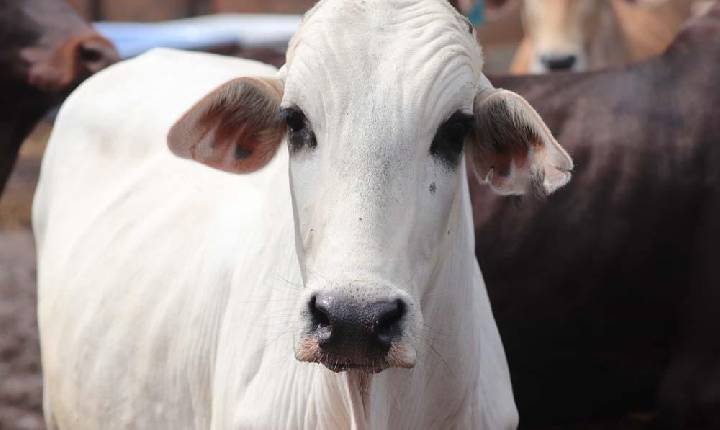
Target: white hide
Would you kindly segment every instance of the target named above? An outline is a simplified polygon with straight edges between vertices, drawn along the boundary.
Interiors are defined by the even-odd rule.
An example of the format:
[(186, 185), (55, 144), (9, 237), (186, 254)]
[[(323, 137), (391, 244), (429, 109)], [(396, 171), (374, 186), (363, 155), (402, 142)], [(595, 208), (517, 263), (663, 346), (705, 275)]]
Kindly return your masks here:
[[(220, 84), (239, 76), (277, 76), (275, 69), (255, 62), (167, 50), (157, 50), (107, 69), (85, 82), (62, 107), (44, 161), (34, 207), (34, 223), (38, 248), (39, 311), (46, 418), (51, 429), (490, 429), (515, 429), (517, 420), (506, 361), (474, 252), (472, 217), (464, 163), (436, 184), (452, 187), (445, 216), (451, 222), (436, 236), (442, 260), (432, 270), (414, 266), (427, 256), (392, 257), (395, 271), (381, 274), (396, 284), (407, 277), (428, 277), (430, 284), (408, 290), (422, 309), (422, 322), (414, 335), (417, 360), (414, 369), (389, 369), (370, 377), (354, 371), (335, 374), (320, 365), (295, 361), (292, 345), (300, 323), (297, 310), (307, 300), (295, 242), (297, 232), (289, 179), (307, 195), (313, 186), (302, 183), (302, 162), (291, 168), (287, 149), (283, 146), (271, 163), (252, 175), (234, 175), (174, 157), (164, 143), (170, 126), (192, 105)], [(438, 50), (444, 39), (418, 33), (416, 66), (381, 71), (396, 80), (399, 71), (425, 90), (405, 93), (410, 118), (397, 117), (398, 111), (380, 112), (389, 119), (377, 131), (397, 133), (394, 143), (424, 169), (435, 172), (410, 145), (415, 138), (431, 139), (435, 128), (453, 108), (472, 112), (472, 100), (482, 77), (480, 51)], [(304, 103), (320, 142), (334, 115), (349, 115), (362, 125), (363, 110), (372, 107), (371, 98), (382, 95), (394, 101), (393, 86), (362, 87), (363, 63), (328, 66), (331, 76), (314, 75), (311, 65), (330, 60), (312, 49), (318, 33), (293, 43), (294, 63), (282, 71), (287, 81), (284, 102)], [(329, 239), (337, 241), (331, 249), (342, 250), (342, 244), (366, 245), (370, 251), (341, 256), (355, 258), (365, 271), (375, 267), (371, 257), (381, 243), (401, 251), (401, 244), (392, 241), (392, 226), (379, 223), (364, 231), (386, 237), (361, 238), (355, 229)], [(341, 40), (350, 51), (381, 40), (392, 41), (393, 7), (377, 11), (381, 39)], [(434, 19), (439, 2), (385, 1), (407, 5), (416, 19)], [(317, 271), (319, 262), (343, 263), (315, 247), (305, 264)], [(387, 151), (380, 140), (364, 133), (357, 151)], [(373, 214), (351, 192), (342, 211)], [(349, 168), (353, 163), (336, 151), (317, 154)], [(412, 214), (393, 209), (388, 217), (418, 217), (412, 224), (421, 226), (426, 213)], [(337, 222), (337, 216), (316, 211), (327, 226)], [(403, 55), (403, 42), (395, 39), (390, 55)], [(332, 95), (349, 89), (357, 104)], [(342, 72), (354, 75), (342, 83), (329, 81)], [(442, 61), (455, 62), (456, 68), (444, 67)], [(313, 10), (321, 22), (325, 11)], [(324, 2), (329, 9), (343, 2)], [(302, 81), (317, 92), (302, 89)], [(385, 194), (386, 202), (399, 196)]]

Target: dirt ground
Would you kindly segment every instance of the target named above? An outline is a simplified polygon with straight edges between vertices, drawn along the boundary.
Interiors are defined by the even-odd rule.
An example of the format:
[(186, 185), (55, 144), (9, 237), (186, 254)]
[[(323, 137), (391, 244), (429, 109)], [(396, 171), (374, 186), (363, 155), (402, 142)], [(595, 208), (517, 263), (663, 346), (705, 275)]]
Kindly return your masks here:
[(50, 128), (48, 124), (41, 124), (22, 148), (21, 157), (4, 194), (0, 199), (0, 430), (35, 430), (44, 428), (41, 410), (42, 389), (36, 316), (35, 257), (29, 217), (33, 191), (36, 183), (42, 153)]

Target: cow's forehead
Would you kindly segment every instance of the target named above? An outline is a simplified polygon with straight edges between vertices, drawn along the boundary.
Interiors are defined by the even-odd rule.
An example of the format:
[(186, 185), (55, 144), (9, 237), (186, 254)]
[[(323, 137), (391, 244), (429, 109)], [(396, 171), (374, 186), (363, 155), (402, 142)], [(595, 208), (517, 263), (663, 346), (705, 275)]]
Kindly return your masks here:
[[(286, 98), (296, 103), (313, 104), (324, 112), (358, 112), (357, 105), (381, 95), (386, 103), (402, 103), (406, 109), (435, 109), (466, 108), (471, 99), (482, 72), (482, 55), (468, 21), (442, 0), (326, 0), (319, 3), (305, 18), (289, 49), (286, 70)], [(461, 88), (465, 98), (463, 102), (453, 99)]]

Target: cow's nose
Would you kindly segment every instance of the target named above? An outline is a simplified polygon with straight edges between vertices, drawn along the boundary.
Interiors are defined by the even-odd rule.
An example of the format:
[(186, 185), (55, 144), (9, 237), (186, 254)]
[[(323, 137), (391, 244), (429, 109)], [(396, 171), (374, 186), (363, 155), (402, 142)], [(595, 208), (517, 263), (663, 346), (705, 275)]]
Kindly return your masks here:
[(91, 36), (78, 40), (75, 46), (76, 53), (79, 65), (81, 70), (89, 74), (93, 74), (114, 63), (120, 59), (119, 55), (112, 44), (106, 39), (100, 36)]
[(311, 319), (311, 330), (317, 339), (321, 352), (332, 354), (344, 359), (349, 362), (358, 361), (364, 361), (375, 356), (381, 356), (387, 353), (393, 340), (401, 335), (401, 323), (407, 311), (407, 305), (401, 298), (391, 299), (359, 300), (350, 296), (329, 292), (314, 294), (309, 301), (308, 306)]
[(37, 51), (32, 59), (28, 78), (29, 84), (45, 92), (52, 93), (61, 93), (69, 90), (86, 78), (120, 59), (119, 55), (111, 43), (107, 39), (92, 31), (90, 34), (73, 38), (48, 50), (44, 49)]
[(573, 54), (545, 54), (540, 57), (541, 62), (549, 71), (558, 71), (569, 70), (573, 68), (577, 61), (577, 56)]

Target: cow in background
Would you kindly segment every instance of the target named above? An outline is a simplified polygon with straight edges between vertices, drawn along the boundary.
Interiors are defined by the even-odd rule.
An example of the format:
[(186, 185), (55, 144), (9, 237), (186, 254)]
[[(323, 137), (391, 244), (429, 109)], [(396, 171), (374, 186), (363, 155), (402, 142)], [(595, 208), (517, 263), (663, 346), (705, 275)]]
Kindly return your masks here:
[(0, 0), (0, 101), (0, 195), (14, 165), (20, 146), (37, 121), (55, 104), (87, 77), (119, 59), (118, 55), (111, 43), (101, 36), (67, 4), (61, 0)]
[(656, 410), (655, 429), (720, 429), (720, 273), (717, 269), (720, 218), (720, 2), (708, 14), (691, 22), (663, 55), (640, 64), (613, 71), (491, 78), (495, 86), (518, 92), (534, 106), (576, 162), (573, 181), (566, 190), (542, 202), (523, 201), (516, 205), (496, 198), (480, 187), (471, 190), (475, 215), (476, 251), (508, 357), (518, 407), (523, 424), (557, 423)]
[[(517, 74), (569, 70), (579, 71), (626, 64), (643, 60), (660, 53), (666, 48), (682, 25), (691, 14), (695, 2), (686, 0), (670, 0), (662, 2), (645, 0), (522, 0), (523, 25), (526, 35), (521, 42), (511, 66), (511, 72)], [(486, 3), (489, 10), (511, 6), (508, 1), (496, 0)], [(470, 0), (458, 0), (460, 8), (468, 8), (463, 3)]]

